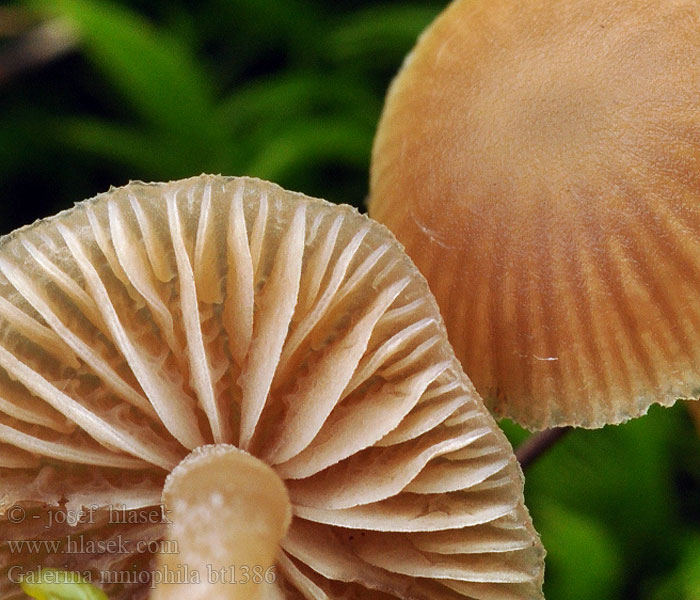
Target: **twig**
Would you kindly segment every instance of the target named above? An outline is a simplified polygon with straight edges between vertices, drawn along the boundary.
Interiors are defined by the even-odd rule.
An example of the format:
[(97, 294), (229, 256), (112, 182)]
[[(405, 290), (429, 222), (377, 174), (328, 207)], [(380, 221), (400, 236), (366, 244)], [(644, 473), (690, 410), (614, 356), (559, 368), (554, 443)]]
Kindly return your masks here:
[(525, 470), (570, 430), (570, 427), (561, 427), (545, 430), (534, 434), (519, 446), (516, 451), (516, 456), (523, 470)]
[(13, 76), (19, 73), (51, 61), (74, 48), (77, 41), (77, 37), (71, 27), (63, 21), (57, 19), (39, 25), (12, 42), (0, 53), (0, 84), (4, 83)]
[(686, 401), (684, 403), (687, 410), (694, 424), (698, 436), (700, 436), (700, 401), (695, 399), (685, 399)]
[(36, 19), (27, 11), (24, 8), (16, 6), (0, 6), (0, 38), (4, 38), (16, 36), (25, 32), (29, 27), (35, 23)]

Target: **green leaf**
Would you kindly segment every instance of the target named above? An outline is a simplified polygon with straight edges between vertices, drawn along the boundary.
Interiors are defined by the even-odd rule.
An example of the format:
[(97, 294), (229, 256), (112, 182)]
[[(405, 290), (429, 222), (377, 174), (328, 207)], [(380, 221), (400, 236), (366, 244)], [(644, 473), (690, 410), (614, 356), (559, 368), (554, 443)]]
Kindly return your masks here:
[(391, 5), (370, 7), (340, 21), (328, 37), (328, 51), (331, 58), (337, 61), (350, 62), (362, 61), (372, 66), (382, 66), (393, 65), (403, 57), (414, 45), (418, 36), (432, 21), (439, 12), (441, 8), (417, 5)]
[[(576, 512), (550, 501), (533, 514), (536, 526), (542, 537), (542, 541), (547, 551), (547, 571), (545, 579), (545, 595), (549, 598), (565, 598), (569, 600), (597, 600), (617, 597), (622, 585), (622, 551), (614, 539), (607, 531), (605, 526), (594, 518)], [(585, 561), (585, 569), (580, 566)]]
[[(621, 548), (626, 592), (639, 598), (647, 583), (667, 571), (679, 554), (679, 535), (685, 526), (678, 512), (678, 495), (675, 489), (672, 443), (675, 438), (695, 437), (698, 452), (697, 436), (687, 433), (691, 426), (681, 405), (671, 409), (654, 406), (646, 416), (621, 425), (590, 431), (578, 429), (570, 432), (526, 471), (525, 500), (535, 519), (535, 527), (539, 527), (538, 514), (551, 503), (566, 507), (574, 513), (601, 524), (610, 538)], [(552, 549), (550, 557), (560, 551)]]
[(29, 596), (37, 600), (109, 600), (104, 592), (88, 582), (77, 573), (45, 568), (33, 573), (26, 574), (20, 584), (23, 591)]
[(30, 4), (46, 14), (64, 19), (76, 29), (87, 55), (120, 94), (144, 120), (159, 128), (183, 134), (200, 136), (204, 128), (211, 135), (217, 128), (207, 123), (213, 100), (213, 94), (207, 76), (191, 51), (166, 30), (153, 28), (143, 17), (123, 6), (97, 0), (30, 0)]
[(608, 426), (600, 430), (590, 431), (579, 429), (570, 432), (535, 463), (527, 472), (527, 486), (534, 496), (552, 498), (564, 505), (599, 518), (620, 535), (630, 552), (639, 553), (646, 544), (663, 543), (674, 515), (674, 508), (672, 494), (670, 442), (685, 419), (683, 410), (653, 407), (648, 415), (619, 426)]
[(185, 177), (195, 171), (207, 170), (207, 160), (209, 156), (205, 150), (193, 151), (192, 147), (179, 144), (177, 138), (164, 133), (138, 129), (119, 123), (113, 123), (88, 117), (62, 118), (54, 124), (54, 134), (68, 150), (89, 154), (130, 167), (132, 171), (132, 177), (167, 178)]
[(680, 562), (672, 574), (657, 585), (650, 596), (651, 600), (676, 600), (680, 598), (687, 600), (700, 600), (700, 536), (699, 532), (694, 532), (685, 540)]
[(350, 115), (366, 121), (373, 129), (379, 114), (380, 102), (366, 87), (345, 76), (334, 76), (320, 73), (296, 71), (271, 79), (259, 80), (239, 89), (231, 96), (220, 104), (217, 110), (218, 115), (217, 119), (230, 131), (239, 132), (259, 126), (261, 122), (278, 124), (288, 122), (292, 118), (299, 118), (331, 113), (335, 114)]
[(280, 132), (278, 136), (270, 141), (253, 160), (249, 166), (248, 171), (251, 175), (275, 181), (283, 180), (289, 173), (312, 165), (337, 161), (347, 164), (366, 167), (366, 162), (372, 142), (372, 129), (359, 127), (357, 122), (337, 119), (317, 119), (297, 123)]

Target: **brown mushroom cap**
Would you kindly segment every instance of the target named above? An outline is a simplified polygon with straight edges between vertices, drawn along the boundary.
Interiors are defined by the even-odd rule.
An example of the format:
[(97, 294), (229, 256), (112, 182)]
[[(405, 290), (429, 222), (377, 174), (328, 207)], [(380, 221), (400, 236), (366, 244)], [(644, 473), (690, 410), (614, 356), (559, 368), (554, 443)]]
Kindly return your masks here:
[(662, 0), (651, 2), (596, 0), (455, 0), (424, 33), (390, 89), (373, 150), (370, 215), (390, 227), (429, 282), (445, 318), (450, 340), (466, 371), (490, 408), (533, 429), (565, 424), (592, 427), (623, 421), (646, 412), (651, 403), (671, 404), (679, 397), (697, 396), (700, 385), (700, 170), (700, 4), (695, 0)]
[[(40, 565), (79, 570), (107, 589), (111, 599), (146, 597), (150, 589), (142, 574), (156, 568), (155, 552), (161, 550), (160, 566), (222, 564), (221, 549), (230, 548), (234, 568), (263, 566), (285, 528), (289, 501), (294, 517), (278, 549), (275, 580), (263, 592), (274, 598), (540, 598), (543, 551), (523, 503), (521, 472), (509, 446), (456, 361), (428, 286), (390, 233), (353, 210), (289, 192), (260, 180), (203, 176), (166, 184), (133, 183), (77, 205), (74, 209), (15, 232), (0, 241), (0, 486), (0, 530), (4, 540), (56, 539), (62, 550), (13, 552), (2, 544), (0, 595), (6, 599), (18, 592), (7, 572), (13, 565), (26, 571)], [(119, 552), (75, 552), (74, 540), (124, 540)], [(164, 483), (164, 501), (176, 520), (168, 532), (158, 515)], [(176, 557), (156, 544), (168, 535), (180, 544)], [(215, 597), (239, 598), (248, 597), (232, 584)], [(158, 586), (158, 598), (182, 597), (180, 591)], [(258, 526), (260, 545), (243, 543)], [(233, 518), (231, 506), (245, 506), (241, 519)], [(191, 582), (183, 567), (176, 575)]]

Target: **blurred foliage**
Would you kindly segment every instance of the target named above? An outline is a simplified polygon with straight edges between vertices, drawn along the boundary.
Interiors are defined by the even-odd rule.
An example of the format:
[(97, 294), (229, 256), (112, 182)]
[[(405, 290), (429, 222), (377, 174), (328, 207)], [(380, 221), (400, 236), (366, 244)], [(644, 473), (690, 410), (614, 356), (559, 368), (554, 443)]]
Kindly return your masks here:
[(27, 596), (39, 600), (109, 600), (104, 592), (84, 579), (77, 573), (50, 569), (44, 569), (35, 573), (28, 574), (25, 581), (21, 582), (21, 588)]
[(203, 172), (251, 175), (273, 180), (285, 187), (361, 207), (366, 191), (370, 149), (386, 86), (419, 33), (443, 6), (445, 2), (388, 3), (309, 0), (208, 0), (197, 3), (181, 1), (28, 0), (20, 4), (39, 18), (67, 25), (77, 41), (75, 51), (39, 69), (21, 73), (0, 86), (0, 193), (5, 200), (0, 213), (4, 232), (130, 179), (169, 180)]
[[(653, 407), (645, 417), (617, 426), (610, 426), (597, 430), (572, 430), (527, 470), (525, 483), (526, 501), (547, 552), (545, 591), (548, 600), (640, 599), (647, 600), (700, 600), (700, 438), (683, 402), (672, 408)], [(511, 422), (503, 422), (504, 430), (515, 445), (528, 435)]]
[[(394, 2), (305, 0), (203, 0), (197, 3), (174, 0), (134, 0), (115, 3), (98, 0), (28, 0), (13, 6), (31, 11), (35, 19), (61, 23), (75, 36), (75, 50), (32, 70), (23, 70), (3, 79), (0, 63), (0, 220), (4, 232), (131, 179), (167, 180), (205, 172), (253, 175), (273, 180), (288, 188), (361, 207), (366, 192), (371, 142), (388, 84), (419, 33), (447, 1)], [(548, 600), (600, 600), (630, 598), (646, 600), (700, 600), (700, 441), (683, 404), (671, 409), (652, 408), (649, 415), (624, 425), (596, 431), (573, 430), (527, 471), (526, 499), (548, 552), (545, 589)], [(509, 423), (502, 424), (515, 446), (528, 434)], [(0, 57), (15, 41), (1, 35), (12, 28), (0, 22)]]

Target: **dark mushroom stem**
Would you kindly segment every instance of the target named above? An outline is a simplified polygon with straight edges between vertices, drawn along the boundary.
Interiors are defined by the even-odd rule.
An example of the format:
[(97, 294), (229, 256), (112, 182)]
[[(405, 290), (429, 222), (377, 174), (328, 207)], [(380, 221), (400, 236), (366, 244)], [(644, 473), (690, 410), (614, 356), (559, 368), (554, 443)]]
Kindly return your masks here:
[(567, 433), (571, 430), (571, 427), (558, 427), (545, 430), (532, 435), (519, 446), (516, 451), (516, 456), (523, 470), (525, 470)]

